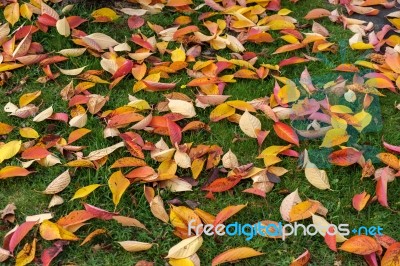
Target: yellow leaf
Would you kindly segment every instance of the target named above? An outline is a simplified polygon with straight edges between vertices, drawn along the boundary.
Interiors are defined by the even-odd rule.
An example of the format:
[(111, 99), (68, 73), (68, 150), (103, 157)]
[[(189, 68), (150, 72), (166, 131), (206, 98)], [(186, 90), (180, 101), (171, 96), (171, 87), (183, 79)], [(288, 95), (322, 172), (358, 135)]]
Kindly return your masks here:
[(205, 160), (206, 159), (197, 158), (195, 159), (194, 159), (191, 165), (191, 169), (193, 178), (196, 179), (197, 179), (201, 172), (204, 166)]
[(285, 16), (291, 13), (292, 11), (288, 9), (284, 8), (283, 8), (279, 10), (277, 14), (281, 16)]
[(165, 180), (169, 179), (174, 178), (177, 170), (177, 165), (175, 161), (176, 160), (169, 159), (171, 160), (166, 160), (161, 163), (158, 168), (159, 180)]
[(372, 115), (368, 113), (363, 110), (362, 111), (354, 115), (354, 119), (357, 121), (360, 126), (354, 126), (360, 133), (364, 128), (368, 126), (372, 120)]
[(79, 238), (59, 225), (48, 220), (46, 220), (41, 223), (39, 230), (40, 234), (42, 238), (49, 241), (59, 239), (66, 240), (75, 241), (79, 240)]
[[(313, 223), (317, 229), (318, 232), (324, 237), (325, 237), (327, 231), (331, 225), (331, 224), (322, 217), (317, 215), (312, 215), (312, 219)], [(336, 238), (336, 242), (343, 242), (347, 240), (347, 238), (346, 238), (338, 232), (336, 230), (336, 235), (335, 233)]]
[(32, 15), (33, 13), (32, 11), (26, 3), (25, 3), (20, 6), (20, 15), (25, 18), (29, 20), (31, 20)]
[(220, 120), (228, 117), (234, 114), (235, 114), (235, 108), (234, 108), (230, 106), (226, 103), (223, 103), (219, 105), (210, 113), (210, 119), (212, 122), (216, 122)]
[(121, 242), (117, 242), (127, 251), (132, 252), (144, 251), (147, 250), (151, 248), (153, 244), (149, 243), (140, 242), (136, 241), (119, 241)]
[(286, 35), (280, 37), (280, 38), (291, 44), (298, 43), (299, 43), (299, 40), (295, 37), (292, 35), (288, 34)]
[(31, 244), (25, 244), (25, 245), (21, 251), (17, 254), (16, 259), (16, 266), (23, 266), (28, 264), (33, 261), (34, 257), (35, 259), (36, 247), (36, 237)]
[(1, 63), (0, 66), (0, 72), (2, 72), (12, 70), (25, 66), (24, 64), (10, 63)]
[(186, 55), (184, 50), (182, 49), (184, 48), (178, 48), (173, 51), (172, 50), (171, 56), (171, 60), (174, 62), (184, 62), (186, 59)]
[(203, 238), (199, 235), (200, 236), (193, 236), (185, 239), (180, 242), (174, 246), (170, 249), (166, 258), (180, 259), (189, 257), (197, 252), (197, 251), (201, 246), (203, 242)]
[(117, 206), (123, 194), (130, 184), (130, 181), (123, 175), (121, 171), (116, 171), (118, 172), (113, 173), (109, 179), (108, 184), (113, 196), (113, 201), (115, 206)]
[(285, 104), (296, 101), (298, 100), (300, 96), (300, 92), (296, 87), (291, 84), (287, 84), (289, 85), (285, 85), (279, 90), (278, 95), (279, 99), (280, 98), (282, 103)]
[(27, 93), (21, 96), (19, 100), (19, 105), (21, 108), (27, 105), (33, 101), (34, 100), (41, 95), (41, 91), (39, 90), (31, 93)]
[(335, 129), (330, 129), (326, 134), (324, 138), (323, 142), (320, 147), (324, 147), (329, 148), (334, 146), (339, 145), (343, 143), (348, 141), (350, 137), (347, 133), (345, 129), (341, 128), (333, 128)]
[(76, 191), (74, 195), (71, 199), (72, 200), (79, 198), (85, 197), (89, 195), (91, 193), (96, 189), (102, 185), (99, 184), (93, 184), (81, 188)]
[(365, 50), (374, 48), (374, 46), (372, 44), (360, 42), (355, 42), (357, 43), (354, 43), (350, 45), (353, 50)]
[(377, 158), (385, 164), (397, 170), (400, 170), (400, 161), (394, 154), (388, 153), (380, 153), (376, 155)]
[(19, 20), (20, 16), (19, 3), (11, 3), (6, 6), (4, 10), (4, 16), (7, 21), (13, 26)]
[(171, 259), (167, 262), (172, 266), (195, 266), (195, 264), (189, 259), (191, 258), (185, 258), (181, 259)]
[(32, 128), (28, 127), (24, 127), (26, 128), (21, 128), (19, 131), (20, 135), (25, 138), (30, 138), (35, 139), (39, 137), (39, 135), (37, 131)]
[(109, 18), (112, 22), (120, 17), (116, 14), (116, 12), (109, 8), (102, 8), (97, 10), (96, 10), (93, 12), (92, 12), (91, 16), (95, 18), (99, 18), (104, 17)]
[(0, 162), (1, 164), (4, 160), (9, 159), (16, 155), (19, 151), (21, 147), (22, 142), (19, 140), (13, 140), (15, 141), (11, 141), (1, 146), (0, 147)]
[(266, 25), (269, 26), (270, 31), (271, 30), (276, 30), (291, 29), (295, 29), (295, 25), (292, 23), (288, 21), (284, 20), (272, 20)]
[(347, 113), (345, 114), (352, 113), (354, 112), (348, 107), (344, 105), (333, 105), (330, 107), (330, 111), (334, 113), (338, 113), (342, 114)]

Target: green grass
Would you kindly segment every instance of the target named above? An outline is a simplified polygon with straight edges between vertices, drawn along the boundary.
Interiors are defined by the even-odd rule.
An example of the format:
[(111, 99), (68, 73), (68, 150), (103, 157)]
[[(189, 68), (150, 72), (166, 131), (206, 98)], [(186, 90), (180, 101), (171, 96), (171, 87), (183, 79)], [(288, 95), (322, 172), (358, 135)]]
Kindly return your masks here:
[[(374, 203), (358, 214), (352, 207), (351, 200), (354, 194), (364, 191), (374, 195), (375, 183), (370, 178), (360, 182), (361, 170), (359, 166), (342, 167), (332, 166), (326, 168), (332, 187), (332, 191), (321, 191), (310, 185), (305, 178), (304, 171), (299, 169), (297, 160), (285, 157), (279, 165), (288, 169), (282, 180), (264, 199), (240, 191), (251, 187), (251, 181), (243, 181), (233, 189), (232, 193), (217, 193), (215, 202), (208, 200), (198, 185), (193, 192), (175, 193), (160, 190), (164, 202), (174, 199), (199, 201), (198, 207), (215, 215), (226, 206), (248, 203), (247, 207), (227, 222), (255, 223), (260, 220), (270, 220), (281, 221), (279, 206), (286, 194), (278, 193), (283, 190), (293, 191), (298, 188), (301, 197), (319, 200), (329, 211), (326, 219), (334, 224), (349, 223), (351, 227), (379, 225), (384, 228), (384, 233), (400, 240), (398, 225), (398, 215)], [(156, 265), (163, 265), (168, 249), (180, 241), (173, 233), (173, 226), (165, 224), (154, 218), (143, 194), (143, 185), (134, 183), (125, 193), (117, 209), (121, 215), (132, 216), (144, 223), (151, 233), (135, 228), (122, 227), (114, 221), (95, 220), (78, 231), (77, 235), (83, 238), (96, 228), (106, 228), (107, 234), (96, 237), (93, 241), (82, 247), (75, 243), (68, 245), (54, 261), (63, 265), (71, 263), (78, 265), (132, 265), (140, 260), (154, 261)], [(341, 261), (343, 265), (364, 265), (362, 257), (343, 252), (335, 253), (329, 250), (320, 236), (306, 236), (292, 237), (285, 241), (256, 237), (248, 242), (242, 236), (213, 238), (205, 236), (204, 244), (198, 253), (203, 265), (208, 265), (216, 255), (230, 248), (248, 246), (265, 253), (263, 256), (242, 261), (234, 265), (287, 265), (307, 249), (312, 253), (311, 265), (333, 265), (335, 261)], [(13, 201), (17, 207), (16, 217), (19, 223), (23, 223), (25, 216), (46, 212), (50, 197), (37, 192), (42, 190), (57, 176), (66, 170), (65, 166), (58, 165), (48, 168), (35, 166), (36, 173), (23, 178), (14, 178), (0, 181), (0, 208)], [(347, 41), (351, 34), (339, 25), (334, 25), (327, 18), (320, 21), (331, 33), (329, 40), (340, 45), (338, 54), (325, 53), (315, 55), (323, 60), (285, 67), (280, 74), (297, 81), (302, 71), (307, 67), (316, 85), (321, 86), (339, 76), (330, 69), (342, 63), (351, 63), (363, 57), (366, 53), (350, 50)], [(211, 123), (211, 132), (185, 133), (182, 141), (197, 144), (216, 144), (221, 146), (225, 152), (231, 149), (238, 157), (240, 164), (253, 163), (262, 168), (262, 160), (256, 160), (258, 149), (256, 141), (245, 136), (237, 125), (224, 120), (217, 123)], [(3, 92), (14, 87), (22, 77), (28, 75), (29, 79), (22, 91), (0, 99), (0, 104), (5, 105), (9, 100), (16, 103), (22, 94), (38, 90), (42, 90), (43, 109), (51, 104), (56, 112), (67, 112), (67, 103), (61, 100), (59, 92), (71, 80), (63, 75), (54, 82), (40, 84), (35, 80), (44, 73), (36, 66), (14, 71), (14, 77), (2, 88)], [(393, 144), (399, 144), (400, 134), (399, 114), (394, 105), (398, 96), (392, 93), (385, 92), (388, 97), (375, 98), (377, 108), (381, 107), (382, 123), (375, 123), (375, 128), (355, 140), (358, 145), (368, 145), (382, 151), (381, 138)], [(97, 171), (90, 169), (79, 169), (74, 173), (71, 184), (60, 194), (65, 200), (69, 200), (78, 188), (95, 183), (105, 184), (113, 171), (108, 166), (118, 158), (130, 155), (126, 149), (120, 149), (109, 156), (108, 163)], [(251, 100), (271, 94), (274, 82), (271, 77), (263, 81), (243, 80), (228, 85), (225, 94), (232, 95), (231, 99)], [(105, 85), (97, 84), (91, 92), (110, 96), (110, 100), (102, 110), (113, 109), (128, 103), (128, 94), (132, 94), (133, 78), (125, 79), (111, 91)], [(83, 154), (115, 144), (116, 139), (104, 139), (102, 133), (104, 125), (99, 118), (90, 115), (87, 127), (93, 131), (75, 145), (88, 145)], [(50, 131), (46, 122), (38, 123), (9, 116), (1, 110), (0, 121), (20, 127), (31, 126), (42, 135), (49, 133), (66, 137), (73, 129), (59, 122), (50, 123), (56, 125)], [(129, 31), (124, 16), (116, 22), (107, 24), (85, 23), (79, 28), (87, 33), (102, 32), (120, 41), (129, 38), (134, 31)], [(278, 39), (271, 44), (245, 45), (249, 51), (264, 52), (258, 62), (276, 64), (283, 59), (305, 51), (277, 55), (270, 55), (285, 42)], [(52, 27), (47, 34), (39, 33), (34, 35), (35, 41), (40, 42), (48, 52), (74, 47), (72, 41), (61, 36)], [(302, 1), (296, 4), (283, 1), (283, 6), (294, 11), (291, 15), (299, 20), (300, 24), (310, 23), (301, 18), (310, 10), (317, 7), (333, 9), (322, 0), (314, 1)], [(84, 201), (107, 210), (114, 210), (111, 193), (106, 185), (99, 188)], [(88, 65), (87, 69), (101, 69), (98, 59), (87, 54), (60, 64), (60, 67), (67, 69)], [(148, 252), (127, 253), (115, 241), (133, 240), (156, 243)], [(57, 219), (76, 209), (82, 209), (81, 200), (75, 200), (51, 209)], [(400, 210), (400, 201), (398, 196), (400, 192), (399, 180), (388, 185), (388, 199), (392, 209)], [(167, 27), (180, 14), (170, 11), (167, 15), (146, 16), (146, 20)], [(176, 90), (192, 96), (196, 93), (196, 89), (180, 89), (188, 80), (185, 72), (171, 76), (171, 81), (179, 82)], [(306, 148), (312, 151), (313, 158), (321, 158), (319, 148), (321, 140), (303, 140), (299, 152)], [(153, 105), (164, 98), (161, 93), (139, 92), (135, 96), (146, 100)], [(75, 6), (71, 13), (87, 18), (95, 8), (88, 5), (81, 7)], [(286, 144), (271, 131), (262, 147)], [(196, 109), (199, 120), (208, 123), (210, 108), (204, 110)], [(272, 122), (259, 114), (264, 129), (271, 129)], [(0, 237), (14, 226), (0, 223)], [(19, 139), (18, 130), (14, 130), (4, 141)], [(52, 243), (40, 240), (37, 254)], [(155, 135), (143, 134), (144, 139), (155, 142), (160, 138)], [(7, 160), (3, 165), (16, 165), (18, 160)], [(152, 33), (146, 25), (141, 31), (148, 36)], [(201, 185), (207, 178), (207, 173), (203, 173), (199, 180)], [(93, 245), (100, 245), (102, 249), (92, 252)], [(189, 170), (181, 170), (182, 176), (190, 175)], [(147, 154), (146, 161), (157, 167)], [(327, 166), (322, 160), (317, 160), (320, 167)], [(228, 51), (224, 50), (218, 55), (229, 56)], [(231, 143), (236, 136), (240, 137), (239, 141)], [(320, 150), (326, 155), (327, 150)], [(350, 79), (351, 75), (343, 75)], [(311, 223), (306, 219), (305, 224)]]

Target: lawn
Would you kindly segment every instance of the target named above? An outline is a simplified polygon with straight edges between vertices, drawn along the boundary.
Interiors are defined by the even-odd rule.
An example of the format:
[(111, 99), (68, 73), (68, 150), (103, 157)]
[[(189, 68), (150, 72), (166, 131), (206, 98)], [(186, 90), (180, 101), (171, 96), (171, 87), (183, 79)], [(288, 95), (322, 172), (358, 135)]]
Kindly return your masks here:
[[(47, 168), (34, 163), (29, 169), (35, 172), (25, 177), (16, 177), (0, 180), (0, 210), (10, 202), (16, 205), (16, 223), (22, 224), (27, 216), (49, 212), (54, 214), (53, 222), (73, 211), (83, 209), (83, 202), (136, 219), (143, 223), (150, 232), (134, 227), (124, 227), (112, 220), (94, 219), (74, 233), (83, 240), (91, 232), (102, 227), (107, 231), (83, 246), (71, 241), (53, 261), (53, 265), (133, 265), (142, 260), (150, 261), (157, 265), (164, 265), (169, 261), (165, 258), (170, 248), (182, 240), (173, 234), (174, 228), (170, 223), (164, 223), (153, 216), (143, 190), (144, 182), (133, 182), (124, 193), (117, 207), (113, 204), (113, 196), (108, 186), (108, 178), (117, 170), (109, 167), (119, 158), (131, 156), (127, 148), (121, 148), (110, 154), (104, 165), (98, 169), (68, 167), (64, 165), (72, 158), (64, 157), (56, 148), (50, 148), (51, 152), (61, 159), (61, 163)], [(283, 160), (276, 165), (288, 170), (265, 198), (242, 191), (252, 186), (251, 179), (245, 179), (228, 191), (214, 194), (215, 200), (206, 198), (206, 191), (201, 189), (213, 170), (203, 170), (197, 180), (200, 184), (193, 187), (193, 191), (174, 192), (154, 186), (156, 194), (160, 194), (168, 214), (171, 207), (167, 201), (179, 199), (184, 206), (195, 201), (197, 207), (214, 215), (227, 206), (247, 204), (245, 208), (227, 221), (252, 224), (262, 220), (283, 221), (279, 209), (282, 201), (288, 194), (298, 189), (301, 198), (318, 200), (329, 210), (325, 219), (333, 224), (348, 223), (350, 228), (365, 226), (382, 226), (384, 234), (400, 240), (398, 225), (400, 202), (400, 188), (398, 179), (388, 184), (387, 195), (390, 209), (382, 206), (376, 201), (369, 204), (360, 213), (352, 207), (353, 195), (366, 191), (374, 197), (376, 184), (373, 178), (360, 179), (362, 168), (357, 164), (343, 167), (330, 164), (327, 158), (330, 153), (339, 148), (320, 148), (323, 139), (305, 139), (300, 137), (300, 146), (291, 148), (300, 153), (307, 148), (311, 159), (319, 168), (325, 170), (330, 181), (331, 189), (321, 190), (311, 185), (306, 179), (301, 160), (295, 157), (279, 156)], [(204, 241), (197, 253), (203, 265), (210, 265), (213, 258), (227, 249), (246, 246), (264, 253), (264, 255), (239, 261), (234, 265), (288, 265), (307, 249), (311, 254), (310, 265), (366, 265), (362, 256), (342, 251), (334, 252), (329, 249), (320, 235), (290, 237), (285, 241), (258, 236), (247, 242), (243, 236), (221, 237), (203, 236)], [(341, 24), (333, 23), (326, 17), (318, 20), (330, 33), (328, 40), (338, 46), (337, 53), (326, 51), (312, 54), (311, 45), (300, 50), (273, 55), (274, 51), (287, 43), (279, 37), (279, 31), (270, 32), (275, 41), (270, 43), (245, 43), (246, 50), (257, 53), (258, 59), (256, 65), (267, 64), (275, 65), (292, 56), (301, 56), (305, 53), (321, 60), (281, 67), (280, 76), (289, 78), (298, 84), (302, 98), (308, 96), (299, 84), (300, 76), (306, 66), (316, 88), (322, 89), (324, 85), (341, 75), (351, 83), (354, 73), (332, 71), (337, 66), (344, 63), (353, 64), (358, 60), (364, 60), (372, 50), (351, 50), (348, 40), (353, 34)], [(230, 149), (237, 157), (240, 165), (252, 163), (257, 167), (264, 168), (263, 159), (255, 159), (262, 150), (272, 145), (288, 145), (273, 130), (273, 121), (260, 111), (254, 114), (262, 123), (262, 130), (271, 130), (260, 148), (256, 140), (246, 135), (237, 124), (224, 119), (217, 122), (210, 122), (210, 113), (214, 107), (204, 109), (196, 108), (196, 117), (184, 121), (198, 120), (210, 125), (210, 132), (205, 130), (184, 132), (181, 144), (188, 143), (220, 146), (225, 154)], [(376, 158), (376, 154), (383, 151), (382, 139), (393, 145), (400, 145), (400, 115), (395, 103), (400, 101), (398, 94), (382, 89), (383, 97), (374, 96), (368, 111), (372, 116), (372, 122), (360, 134), (351, 127), (348, 133), (352, 136), (349, 142), (342, 144), (362, 150), (366, 159), (371, 158), (376, 169), (386, 166)], [(116, 109), (129, 103), (129, 94), (146, 101), (153, 107), (165, 100), (164, 91), (151, 92), (144, 89), (135, 93), (132, 88), (136, 81), (131, 74), (110, 90), (108, 84), (98, 84), (89, 89), (90, 93), (109, 96), (109, 100), (97, 115), (88, 114), (88, 121), (84, 127), (92, 131), (73, 144), (87, 146), (82, 151), (85, 156), (93, 151), (111, 146), (121, 141), (120, 137), (104, 138), (105, 119), (100, 116), (103, 111)], [(42, 83), (36, 81), (45, 74), (37, 64), (11, 71), (13, 75), (1, 88), (0, 105), (4, 106), (9, 102), (16, 104), (23, 94), (40, 90), (42, 95), (34, 101), (41, 111), (53, 105), (54, 112), (63, 112), (70, 114), (71, 109), (60, 95), (60, 91), (73, 79), (74, 86), (80, 82), (77, 78), (61, 74), (57, 79)], [(103, 23), (94, 22), (91, 13), (95, 10), (107, 6), (107, 1), (85, 1), (77, 4), (69, 11), (68, 16), (75, 15), (89, 20), (78, 28), (88, 34), (98, 32), (106, 34), (121, 43), (127, 41), (135, 50), (139, 47), (130, 41), (131, 35), (140, 32), (149, 37), (155, 35), (147, 23), (137, 29), (129, 29), (127, 22), (128, 15), (118, 12), (120, 17), (114, 21)], [(61, 136), (66, 139), (70, 133), (76, 129), (63, 122), (48, 120), (33, 123), (32, 117), (21, 119), (0, 110), (0, 122), (16, 127), (11, 133), (0, 137), (4, 143), (14, 140), (28, 140), (21, 137), (18, 128), (31, 127), (42, 136), (49, 134)], [(224, 91), (224, 95), (231, 95), (230, 100), (250, 101), (273, 94), (275, 79), (271, 75), (264, 79), (237, 79), (236, 83), (228, 83)], [(297, 18), (300, 32), (311, 32), (312, 21), (303, 18), (310, 10), (318, 7), (332, 10), (336, 7), (324, 0), (291, 2), (282, 0), (282, 7), (292, 10), (290, 16)], [(198, 25), (202, 32), (207, 32), (198, 17), (201, 13), (212, 9), (206, 6), (192, 13), (175, 11), (170, 7), (165, 7), (160, 14), (142, 16), (146, 21), (167, 28), (183, 13), (191, 17), (194, 25)], [(63, 49), (79, 47), (68, 37), (61, 36), (54, 27), (49, 27), (48, 33), (36, 32), (33, 36), (33, 41), (40, 43), (48, 53), (54, 53)], [(71, 184), (59, 194), (65, 201), (62, 205), (48, 208), (51, 196), (41, 193), (52, 180), (68, 169), (71, 175)], [(100, 59), (87, 52), (56, 65), (63, 69), (73, 69), (86, 66), (85, 70), (101, 70)], [(198, 92), (198, 87), (184, 86), (194, 78), (188, 76), (184, 69), (161, 82), (173, 82), (177, 84), (173, 91), (183, 93), (193, 99)], [(40, 237), (39, 230), (36, 226), (17, 247), (18, 252), (25, 243), (31, 243), (35, 236), (38, 240), (35, 263), (40, 264), (40, 255), (43, 250), (51, 246), (53, 241), (46, 241)], [(134, 240), (154, 244), (150, 250), (134, 253), (125, 251), (116, 241)], [(231, 57), (231, 49), (213, 50), (206, 42), (202, 45), (203, 53), (197, 60), (208, 60), (202, 55)], [(68, 201), (78, 189), (93, 184), (103, 185), (85, 198)], [(139, 133), (145, 141), (156, 143), (162, 136), (140, 130), (135, 132)], [(11, 165), (21, 166), (21, 159), (18, 155), (1, 163), (1, 168)], [(0, 238), (16, 225), (0, 220)], [(37, 17), (35, 14), (31, 21), (22, 18), (11, 28), (11, 32), (19, 26), (33, 24)], [(156, 170), (160, 163), (151, 159), (149, 151), (144, 151), (147, 164)], [(180, 177), (192, 177), (190, 169), (178, 168), (176, 175)], [(25, 76), (28, 81), (12, 94), (5, 93), (16, 87)], [(67, 3), (48, 4), (59, 13)], [(171, 41), (167, 46), (171, 51), (180, 47), (180, 43)], [(138, 7), (134, 4), (118, 3), (108, 6)], [(164, 61), (170, 61), (170, 55), (155, 53)], [(350, 105), (345, 100), (332, 98), (333, 103)], [(11, 258), (4, 263), (8, 265), (15, 263), (15, 259)], [(359, 67), (362, 74), (369, 72), (368, 68)], [(111, 80), (111, 75), (107, 73), (101, 76), (107, 80)], [(300, 222), (307, 225), (312, 223), (311, 218)], [(209, 20), (224, 19), (222, 14)], [(169, 136), (162, 137), (171, 146)], [(125, 174), (133, 168), (122, 168)], [(129, 128), (120, 128), (120, 132), (127, 132)], [(303, 126), (295, 120), (293, 126)], [(53, 74), (58, 69), (52, 66)], [(199, 0), (192, 7), (199, 5)], [(344, 8), (338, 6), (342, 13)]]

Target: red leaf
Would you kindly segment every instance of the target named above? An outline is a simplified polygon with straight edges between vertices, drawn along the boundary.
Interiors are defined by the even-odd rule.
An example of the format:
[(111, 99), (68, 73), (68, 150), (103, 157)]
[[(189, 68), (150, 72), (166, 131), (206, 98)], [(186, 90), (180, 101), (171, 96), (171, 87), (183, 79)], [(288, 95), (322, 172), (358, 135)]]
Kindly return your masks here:
[(178, 144), (180, 144), (182, 137), (181, 129), (176, 123), (169, 119), (167, 119), (167, 125), (168, 131), (170, 138), (171, 143), (174, 145), (177, 143)]
[(96, 218), (104, 220), (110, 220), (114, 218), (112, 217), (118, 215), (118, 213), (113, 213), (94, 206), (86, 203), (84, 203), (85, 210), (90, 213)]
[(25, 38), (28, 34), (32, 34), (38, 31), (39, 30), (36, 26), (32, 25), (27, 25), (29, 26), (23, 26), (16, 31), (14, 37), (15, 35), (15, 40), (17, 40)]
[(352, 148), (346, 148), (331, 153), (328, 157), (328, 161), (332, 164), (340, 166), (348, 166), (353, 164), (357, 162), (360, 158), (362, 154), (362, 153)]
[(19, 226), (16, 230), (12, 235), (9, 244), (9, 251), (12, 253), (16, 247), (21, 241), (35, 225), (38, 222), (36, 221), (32, 221), (30, 222), (25, 222)]
[(297, 135), (292, 127), (290, 127), (290, 126), (278, 121), (273, 126), (274, 129), (279, 138), (280, 138), (288, 142), (296, 145), (299, 146), (299, 140)]
[(47, 14), (43, 14), (38, 17), (38, 22), (46, 26), (48, 26), (55, 27), (57, 22), (57, 20), (56, 19), (52, 17)]
[(154, 50), (153, 46), (148, 42), (143, 39), (142, 38), (141, 36), (136, 34), (137, 35), (132, 35), (131, 40), (136, 44), (142, 47), (152, 51)]
[[(374, 251), (373, 253), (366, 255), (363, 256), (366, 261), (367, 262), (369, 266), (379, 266), (378, 262), (377, 261), (376, 254)], [(384, 266), (386, 265), (382, 263), (382, 266)]]
[(41, 260), (43, 264), (43, 266), (50, 266), (51, 262), (59, 253), (63, 251), (63, 246), (68, 244), (70, 242), (62, 240), (57, 240), (59, 241), (54, 242), (53, 246), (50, 247), (44, 250), (41, 255)]
[(142, 81), (146, 86), (147, 87), (146, 90), (153, 91), (160, 91), (173, 89), (176, 85), (176, 83), (165, 83), (157, 82), (142, 80)]
[(381, 205), (385, 207), (389, 207), (387, 199), (387, 185), (388, 181), (385, 175), (382, 175), (378, 180), (376, 186), (376, 193), (378, 200), (378, 201)]
[(67, 17), (67, 20), (69, 25), (71, 29), (73, 29), (77, 27), (83, 23), (87, 21), (88, 20), (81, 18), (83, 17), (77, 16), (69, 16), (71, 17)]
[(388, 143), (384, 141), (383, 140), (383, 145), (385, 149), (391, 152), (395, 153), (400, 154), (400, 146), (396, 146)]
[(68, 60), (68, 58), (63, 56), (53, 56), (48, 58), (47, 58), (43, 60), (40, 62), (40, 66), (44, 66), (56, 63), (58, 63)]
[(279, 64), (279, 67), (283, 67), (289, 65), (302, 63), (310, 61), (311, 60), (304, 58), (295, 56), (287, 59), (282, 60)]
[(265, 198), (266, 196), (266, 192), (263, 190), (255, 188), (250, 188), (243, 190), (243, 192), (248, 193), (249, 193)]
[(336, 238), (335, 229), (332, 225), (327, 231), (325, 234), (324, 239), (325, 242), (330, 249), (336, 252), (337, 252), (336, 242)]
[(115, 79), (123, 76), (131, 72), (132, 69), (134, 64), (133, 63), (131, 60), (126, 60), (117, 70), (112, 77), (112, 79)]
[(140, 27), (144, 25), (145, 21), (143, 18), (135, 15), (131, 16), (128, 20), (128, 25), (131, 30), (134, 29), (140, 28)]

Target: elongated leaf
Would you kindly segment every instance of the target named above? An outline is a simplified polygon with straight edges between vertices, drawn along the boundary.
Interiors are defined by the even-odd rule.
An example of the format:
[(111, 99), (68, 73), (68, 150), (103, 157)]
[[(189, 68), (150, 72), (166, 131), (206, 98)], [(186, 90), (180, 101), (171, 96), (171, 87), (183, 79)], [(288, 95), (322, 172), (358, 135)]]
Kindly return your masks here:
[(212, 266), (214, 266), (227, 262), (231, 262), (239, 260), (262, 255), (265, 254), (248, 247), (240, 247), (238, 248), (234, 248), (226, 251), (222, 253), (215, 257), (212, 261)]

